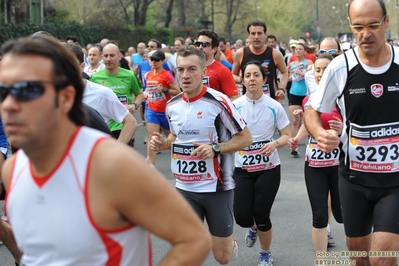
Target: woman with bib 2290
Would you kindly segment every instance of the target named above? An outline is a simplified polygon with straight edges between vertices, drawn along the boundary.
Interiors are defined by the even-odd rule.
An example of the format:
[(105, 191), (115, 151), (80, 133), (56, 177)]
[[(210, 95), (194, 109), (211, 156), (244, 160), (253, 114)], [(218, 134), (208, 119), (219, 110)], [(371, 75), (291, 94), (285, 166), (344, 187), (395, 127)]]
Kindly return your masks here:
[[(264, 69), (258, 61), (249, 61), (243, 69), (243, 84), (246, 88), (246, 94), (237, 99), (233, 102), (239, 112), (247, 123), (253, 137), (253, 143), (249, 146), (235, 154), (235, 164), (234, 179), (236, 183), (234, 203), (234, 212), (236, 223), (243, 227), (249, 228), (246, 237), (246, 246), (253, 247), (259, 235), (261, 249), (258, 265), (265, 266), (271, 266), (273, 261), (270, 250), (272, 235), (272, 227), (270, 219), (270, 211), (279, 187), (281, 177), (280, 160), (276, 149), (285, 146), (290, 136), (289, 120), (282, 105), (270, 97), (263, 94), (262, 87), (266, 80), (266, 74)], [(275, 128), (279, 130), (281, 135), (278, 139), (274, 139)]]

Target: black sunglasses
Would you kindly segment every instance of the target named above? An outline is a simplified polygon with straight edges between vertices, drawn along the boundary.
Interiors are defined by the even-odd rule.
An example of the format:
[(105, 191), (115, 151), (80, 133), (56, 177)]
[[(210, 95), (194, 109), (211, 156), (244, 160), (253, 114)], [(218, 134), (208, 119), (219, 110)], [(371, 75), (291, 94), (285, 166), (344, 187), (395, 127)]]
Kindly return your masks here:
[(46, 83), (51, 84), (55, 84), (51, 81), (22, 81), (10, 85), (0, 82), (0, 102), (3, 102), (8, 95), (11, 94), (15, 100), (22, 102), (33, 100), (38, 98), (44, 94), (45, 90), (44, 84)]
[(211, 46), (212, 44), (208, 42), (195, 42), (195, 46), (198, 47), (200, 47), (202, 44), (202, 47), (205, 47), (203, 48)]
[(150, 60), (153, 61), (157, 62), (162, 61), (160, 59), (152, 57), (150, 57)]

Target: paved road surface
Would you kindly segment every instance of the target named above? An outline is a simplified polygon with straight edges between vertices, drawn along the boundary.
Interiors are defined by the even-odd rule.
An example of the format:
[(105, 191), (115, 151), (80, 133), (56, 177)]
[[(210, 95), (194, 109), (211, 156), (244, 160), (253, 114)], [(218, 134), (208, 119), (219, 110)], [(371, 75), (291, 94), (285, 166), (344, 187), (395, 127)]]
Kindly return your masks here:
[[(272, 211), (271, 216), (274, 232), (272, 246), (272, 251), (275, 266), (290, 266), (294, 265), (305, 266), (314, 265), (314, 256), (311, 239), (311, 210), (306, 191), (303, 174), (304, 158), (304, 147), (303, 143), (299, 148), (301, 156), (297, 158), (292, 157), (287, 147), (280, 149), (279, 152), (282, 164), (282, 178), (280, 188), (275, 201)], [(238, 265), (242, 266), (257, 265), (258, 254), (260, 250), (258, 242), (252, 249), (245, 247), (244, 237), (246, 230), (236, 225), (234, 235), (239, 239), (241, 246), (237, 260), (228, 265)], [(336, 247), (328, 249), (331, 252), (340, 252), (346, 250), (342, 225), (338, 224), (333, 220), (331, 223), (332, 230), (336, 243)], [(170, 172), (170, 160), (168, 156), (168, 152), (163, 152), (157, 156), (156, 167), (170, 182), (173, 186), (174, 181)], [(168, 252), (169, 244), (157, 237), (153, 237), (153, 251), (154, 265), (158, 265), (163, 256)], [(141, 124), (141, 119), (136, 115), (140, 125), (137, 130), (135, 147), (141, 154), (145, 155), (145, 147), (143, 143), (145, 134), (145, 128)], [(9, 266), (13, 265), (11, 256), (4, 246), (0, 246), (0, 266)], [(219, 265), (210, 253), (204, 265), (207, 266), (214, 266)]]

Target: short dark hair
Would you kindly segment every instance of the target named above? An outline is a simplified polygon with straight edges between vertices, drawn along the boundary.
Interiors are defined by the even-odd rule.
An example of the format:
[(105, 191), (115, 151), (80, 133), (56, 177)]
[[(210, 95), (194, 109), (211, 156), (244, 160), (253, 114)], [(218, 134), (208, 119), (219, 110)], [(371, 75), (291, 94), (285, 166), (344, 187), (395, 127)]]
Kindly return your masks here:
[(219, 37), (219, 43), (222, 42), (224, 43), (222, 44), (226, 44), (227, 42), (225, 38), (221, 37)]
[(218, 47), (219, 45), (219, 38), (217, 34), (213, 31), (209, 29), (203, 29), (199, 31), (198, 30), (197, 37), (196, 36), (197, 40), (199, 36), (206, 36), (212, 39), (211, 43), (212, 41), (212, 47)]
[(277, 41), (277, 39), (275, 35), (269, 35), (268, 34), (267, 39), (275, 39), (273, 40)]
[(147, 42), (155, 42), (157, 45), (158, 50), (160, 48), (162, 48), (162, 43), (159, 41), (155, 39), (151, 39)]
[(69, 35), (66, 37), (66, 41), (71, 40), (76, 43), (80, 42), (79, 41), (78, 37), (74, 35)]
[(2, 46), (3, 54), (22, 55), (39, 55), (50, 59), (53, 63), (53, 77), (55, 84), (55, 89), (57, 92), (62, 90), (66, 87), (70, 85), (74, 87), (76, 92), (74, 102), (72, 107), (68, 114), (70, 120), (77, 125), (87, 125), (86, 114), (82, 106), (82, 101), (84, 88), (84, 84), (81, 75), (81, 70), (74, 55), (66, 46), (61, 44), (54, 38), (42, 34), (28, 38), (21, 38), (16, 41), (10, 41)]
[(192, 45), (193, 44), (194, 44), (195, 41), (193, 37), (189, 36), (187, 37), (186, 38), (186, 39), (190, 39)]
[(181, 37), (176, 37), (175, 39), (174, 37), (174, 41), (180, 41), (183, 46), (185, 44), (185, 40)]
[(187, 57), (191, 55), (195, 55), (198, 56), (200, 63), (201, 67), (204, 68), (205, 68), (206, 64), (206, 61), (205, 54), (199, 49), (198, 48), (191, 45), (186, 45), (178, 52), (177, 57)]
[(82, 48), (79, 44), (75, 43), (65, 43), (66, 47), (73, 53), (78, 60), (79, 64), (82, 64), (84, 61), (84, 56)]
[(304, 40), (307, 45), (308, 43), (308, 41), (306, 37), (301, 36), (301, 37), (298, 38), (299, 41), (301, 39)]
[(264, 33), (268, 32), (267, 31), (267, 28), (266, 23), (260, 20), (254, 20), (250, 22), (247, 26), (247, 32), (250, 33), (249, 28), (252, 26), (260, 26), (264, 28)]
[[(387, 14), (386, 6), (384, 0), (377, 0), (380, 5), (381, 8), (383, 13), (383, 16), (384, 18)], [(355, 1), (353, 0), (351, 0), (348, 5), (348, 17), (350, 18), (350, 8), (351, 4)]]

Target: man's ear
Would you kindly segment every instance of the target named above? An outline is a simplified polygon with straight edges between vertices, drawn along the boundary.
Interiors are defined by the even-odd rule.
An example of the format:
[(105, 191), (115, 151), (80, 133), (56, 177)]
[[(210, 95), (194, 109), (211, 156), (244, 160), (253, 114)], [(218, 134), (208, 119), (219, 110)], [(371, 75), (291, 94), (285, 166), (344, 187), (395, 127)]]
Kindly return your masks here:
[(58, 94), (58, 98), (59, 108), (61, 108), (63, 113), (68, 114), (72, 108), (74, 104), (75, 100), (76, 92), (75, 88), (71, 85), (70, 85), (65, 88), (59, 91)]

